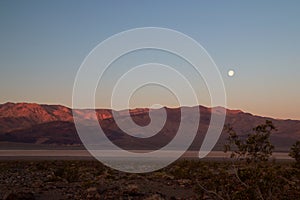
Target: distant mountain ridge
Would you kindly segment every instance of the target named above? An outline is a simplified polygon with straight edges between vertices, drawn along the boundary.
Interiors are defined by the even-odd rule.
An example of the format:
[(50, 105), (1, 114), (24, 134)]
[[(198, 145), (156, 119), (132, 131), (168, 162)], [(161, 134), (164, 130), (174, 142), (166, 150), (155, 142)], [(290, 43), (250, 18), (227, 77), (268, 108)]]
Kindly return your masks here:
[[(59, 105), (49, 105), (30, 103), (5, 103), (0, 105), (0, 141), (39, 144), (67, 145), (82, 144), (77, 134), (73, 119), (72, 109)], [(165, 125), (161, 131), (156, 135), (147, 139), (142, 139), (133, 137), (126, 134), (118, 127), (112, 116), (112, 110), (108, 109), (96, 109), (96, 116), (103, 130), (111, 141), (125, 149), (157, 149), (169, 143), (175, 135), (178, 129), (180, 122), (180, 108), (166, 108), (168, 118)], [(230, 110), (226, 109), (226, 124), (230, 123), (239, 134), (244, 135), (250, 132), (252, 128), (270, 119), (279, 130), (272, 135), (271, 139), (278, 150), (286, 151), (296, 140), (300, 140), (300, 121), (296, 120), (281, 120), (258, 116), (238, 110)], [(196, 138), (191, 147), (191, 149), (197, 150), (201, 145), (209, 124), (212, 110), (203, 106), (199, 106), (201, 119), (199, 123), (199, 127)], [(143, 126), (147, 125), (150, 121), (148, 108), (131, 109), (129, 112), (134, 122)], [(75, 109), (73, 112), (82, 119), (88, 119), (95, 117), (89, 109)], [(221, 148), (227, 136), (223, 132), (215, 148)], [(129, 116), (123, 111), (118, 111), (116, 114), (126, 121)], [(215, 109), (216, 114), (225, 112), (225, 108), (219, 107)], [(187, 108), (187, 111), (194, 108)]]

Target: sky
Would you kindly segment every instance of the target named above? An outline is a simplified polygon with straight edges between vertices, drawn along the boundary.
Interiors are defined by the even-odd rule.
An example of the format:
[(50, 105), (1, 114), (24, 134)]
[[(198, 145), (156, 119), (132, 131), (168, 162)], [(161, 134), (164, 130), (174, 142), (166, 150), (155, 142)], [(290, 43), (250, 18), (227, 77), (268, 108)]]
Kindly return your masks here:
[[(218, 67), (224, 82), (227, 99), (227, 108), (238, 109), (258, 115), (287, 119), (300, 119), (300, 92), (299, 88), (300, 80), (300, 1), (295, 1), (193, 1), (162, 1), (158, 0), (148, 1), (121, 0), (97, 1), (56, 0), (52, 1), (28, 1), (1, 0), (0, 8), (0, 103), (8, 102), (31, 102), (47, 104), (60, 104), (68, 106), (72, 106), (72, 90), (77, 71), (88, 54), (101, 42), (113, 35), (130, 29), (144, 27), (160, 27), (172, 29), (184, 33), (202, 45), (210, 55)], [(130, 101), (132, 107), (148, 106), (156, 102), (171, 107), (176, 105), (176, 100), (171, 92), (152, 86), (146, 86), (135, 93)], [(117, 74), (121, 74), (124, 63), (134, 64), (137, 57), (129, 55), (127, 59), (116, 62), (112, 70), (108, 73), (101, 86), (113, 87), (111, 82)], [(156, 51), (146, 51), (137, 53), (145, 61), (161, 61), (168, 62), (169, 54)], [(205, 84), (200, 79), (197, 91), (201, 104), (209, 106)], [(169, 64), (173, 64), (187, 73), (191, 72), (186, 64), (176, 58), (171, 58)], [(109, 107), (107, 96), (100, 92), (96, 97), (98, 107)], [(236, 74), (230, 78), (227, 73), (232, 68)]]

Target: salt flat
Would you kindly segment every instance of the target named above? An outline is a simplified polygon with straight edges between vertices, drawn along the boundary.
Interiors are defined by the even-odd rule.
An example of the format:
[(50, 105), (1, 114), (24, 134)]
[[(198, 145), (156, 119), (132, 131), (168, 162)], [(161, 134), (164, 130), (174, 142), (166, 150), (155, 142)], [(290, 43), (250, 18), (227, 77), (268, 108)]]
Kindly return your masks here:
[[(8, 160), (27, 159), (39, 159), (46, 160), (61, 159), (59, 160), (68, 159), (94, 159), (92, 155), (86, 150), (0, 150), (0, 160), (5, 160), (10, 159)], [(204, 158), (221, 159), (225, 159), (230, 157), (230, 153), (225, 153), (221, 151), (212, 151)], [(292, 160), (292, 158), (288, 156), (288, 152), (273, 152), (272, 158), (279, 160)], [(193, 158), (198, 159), (198, 151), (186, 151), (182, 157), (183, 158)], [(103, 154), (113, 158), (116, 157), (120, 157), (119, 152), (117, 151), (110, 151), (106, 150)], [(161, 155), (171, 156), (178, 152), (175, 151), (168, 151)], [(146, 151), (134, 151), (142, 154), (142, 153)]]

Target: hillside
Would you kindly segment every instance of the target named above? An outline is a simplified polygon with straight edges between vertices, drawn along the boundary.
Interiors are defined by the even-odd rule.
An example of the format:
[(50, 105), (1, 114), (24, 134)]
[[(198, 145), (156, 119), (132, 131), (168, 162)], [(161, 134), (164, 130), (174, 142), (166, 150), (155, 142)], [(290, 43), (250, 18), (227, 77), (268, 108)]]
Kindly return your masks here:
[[(64, 106), (56, 105), (43, 105), (28, 103), (6, 103), (0, 105), (0, 141), (5, 142), (12, 142), (38, 144), (65, 145), (71, 145), (82, 144), (77, 134), (73, 120), (72, 109)], [(96, 111), (99, 123), (107, 136), (112, 142), (125, 149), (157, 149), (169, 143), (175, 135), (179, 127), (181, 115), (180, 108), (166, 108), (167, 114), (167, 120), (162, 129), (155, 135), (148, 138), (138, 138), (127, 134), (120, 130), (113, 118), (109, 109), (97, 109)], [(227, 110), (226, 124), (230, 123), (241, 136), (249, 133), (253, 127), (263, 123), (267, 120), (272, 120), (278, 130), (270, 138), (278, 151), (287, 151), (296, 140), (300, 140), (300, 121), (294, 120), (285, 120), (273, 119), (254, 115), (238, 110)], [(197, 151), (200, 147), (210, 121), (211, 109), (203, 106), (199, 106), (201, 118), (196, 138), (190, 148)], [(131, 117), (136, 124), (143, 126), (148, 125), (150, 121), (149, 114), (149, 109), (135, 109), (130, 111)], [(91, 110), (85, 109), (77, 109), (73, 111), (83, 120), (87, 120), (93, 117)], [(223, 132), (215, 148), (221, 149), (227, 136)], [(120, 119), (126, 122), (130, 116), (126, 115), (124, 111), (120, 111), (116, 113)], [(224, 112), (224, 108), (218, 108), (217, 112)], [(194, 108), (186, 108), (187, 112)], [(158, 110), (153, 110), (154, 116)], [(193, 116), (186, 115), (191, 118)]]

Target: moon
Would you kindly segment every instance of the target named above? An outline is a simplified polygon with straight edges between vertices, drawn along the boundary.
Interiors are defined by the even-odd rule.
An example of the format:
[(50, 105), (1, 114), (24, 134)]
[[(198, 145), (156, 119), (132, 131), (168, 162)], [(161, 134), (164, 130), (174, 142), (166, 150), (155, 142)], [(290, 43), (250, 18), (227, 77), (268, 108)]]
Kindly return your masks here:
[(228, 76), (233, 77), (235, 73), (235, 71), (233, 70), (229, 70), (228, 72)]

